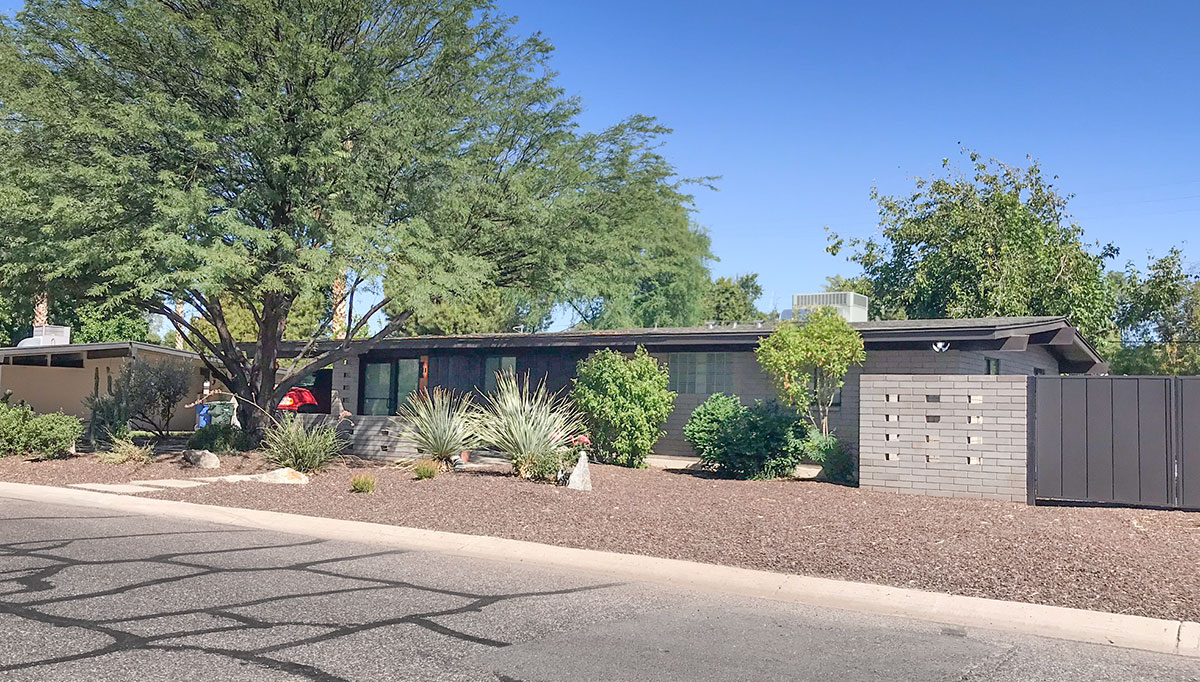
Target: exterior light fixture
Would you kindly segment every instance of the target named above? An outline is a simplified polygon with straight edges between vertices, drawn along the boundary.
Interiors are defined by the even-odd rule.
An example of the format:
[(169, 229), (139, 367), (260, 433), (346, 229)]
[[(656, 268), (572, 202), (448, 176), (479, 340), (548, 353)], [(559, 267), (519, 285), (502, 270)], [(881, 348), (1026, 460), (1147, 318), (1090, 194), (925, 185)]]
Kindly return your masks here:
[(950, 343), (945, 341), (941, 341), (932, 343), (932, 350), (937, 353), (941, 353), (945, 352), (950, 349)]

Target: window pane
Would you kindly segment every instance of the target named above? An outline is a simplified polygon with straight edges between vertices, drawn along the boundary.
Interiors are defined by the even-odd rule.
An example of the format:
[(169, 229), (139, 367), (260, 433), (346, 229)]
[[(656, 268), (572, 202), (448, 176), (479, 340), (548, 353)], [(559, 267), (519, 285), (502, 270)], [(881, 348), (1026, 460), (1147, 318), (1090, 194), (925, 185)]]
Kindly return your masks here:
[(391, 392), (391, 362), (376, 362), (367, 364), (364, 369), (362, 393), (365, 400), (378, 399), (387, 400)]
[(693, 394), (701, 394), (705, 392), (707, 364), (704, 353), (670, 353), (667, 358), (667, 364), (669, 376), (669, 389), (682, 395)]
[(730, 353), (709, 353), (707, 359), (707, 370), (705, 380), (705, 393), (709, 394), (718, 393), (732, 393), (732, 359)]
[(372, 399), (364, 398), (363, 403), (363, 415), (379, 415), (381, 416), (388, 415), (390, 411), (389, 406), (389, 401), (386, 399)]
[(402, 359), (396, 361), (397, 367), (397, 374), (395, 398), (397, 407), (406, 401), (409, 395), (417, 390), (419, 377), (420, 361), (416, 359)]
[(496, 372), (501, 371), (515, 374), (516, 370), (516, 360), (515, 356), (490, 356), (485, 359), (485, 368), (483, 388), (483, 393), (491, 393), (495, 391), (496, 387)]

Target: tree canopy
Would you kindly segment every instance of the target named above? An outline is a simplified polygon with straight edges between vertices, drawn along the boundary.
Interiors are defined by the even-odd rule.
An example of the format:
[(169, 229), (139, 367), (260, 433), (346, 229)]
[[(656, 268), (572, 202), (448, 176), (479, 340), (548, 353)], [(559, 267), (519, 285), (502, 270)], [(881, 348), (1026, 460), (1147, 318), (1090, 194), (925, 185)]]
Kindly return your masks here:
[(1083, 230), (1066, 212), (1069, 196), (1060, 194), (1034, 161), (1025, 169), (968, 153), (972, 175), (953, 173), (949, 159), (943, 160), (946, 176), (917, 180), (914, 190), (902, 196), (886, 196), (872, 190), (880, 215), (879, 235), (863, 240), (845, 240), (831, 233), (829, 251), (835, 255), (845, 246), (852, 248), (850, 260), (861, 265), (879, 309), (912, 318), (954, 318), (1000, 316), (1063, 315), (1092, 339), (1112, 331), (1115, 300), (1105, 278), (1104, 262), (1117, 253), (1111, 245), (1093, 248), (1083, 242)]
[[(383, 293), (348, 323), (353, 338), (386, 311), (387, 321), (368, 344), (448, 305), (471, 305), (499, 292), (521, 301), (556, 302), (604, 297), (601, 273), (622, 272), (648, 287), (647, 309), (681, 296), (670, 281), (661, 282), (645, 254), (708, 251), (687, 220), (688, 195), (657, 148), (667, 129), (640, 115), (595, 134), (578, 130), (579, 102), (564, 95), (547, 63), (552, 48), (542, 36), (517, 37), (512, 22), (483, 1), (396, 0), (275, 4), (252, 0), (217, 3), (133, 1), (116, 3), (32, 0), (0, 32), (0, 224), (7, 247), (0, 256), (0, 277), (7, 287), (30, 291), (77, 291), (164, 316), (210, 364), (215, 376), (244, 398), (267, 410), (306, 373), (349, 354), (347, 343), (321, 343), (343, 302), (374, 286)], [(276, 383), (279, 351), (300, 301), (327, 300), (315, 322), (304, 322), (307, 358)], [(230, 327), (235, 308), (252, 319), (252, 343)], [(345, 289), (344, 300), (331, 300), (329, 291)]]
[(708, 285), (704, 298), (704, 319), (719, 322), (730, 322), (753, 321), (766, 319), (767, 315), (758, 310), (755, 302), (762, 296), (763, 290), (757, 279), (757, 273), (747, 273), (734, 278), (726, 277), (719, 277)]
[(1182, 250), (1173, 247), (1166, 255), (1150, 261), (1144, 273), (1130, 261), (1123, 272), (1113, 272), (1110, 277), (1118, 300), (1116, 320), (1121, 336), (1121, 347), (1111, 354), (1111, 371), (1115, 374), (1200, 374), (1200, 277), (1186, 270)]
[[(50, 299), (50, 319), (52, 323), (72, 327), (72, 341), (76, 343), (89, 343), (115, 341), (147, 341), (151, 339), (149, 318), (145, 313), (135, 309), (125, 308), (114, 308), (102, 302), (61, 295)], [(33, 299), (0, 294), (0, 346), (12, 345), (32, 334)]]

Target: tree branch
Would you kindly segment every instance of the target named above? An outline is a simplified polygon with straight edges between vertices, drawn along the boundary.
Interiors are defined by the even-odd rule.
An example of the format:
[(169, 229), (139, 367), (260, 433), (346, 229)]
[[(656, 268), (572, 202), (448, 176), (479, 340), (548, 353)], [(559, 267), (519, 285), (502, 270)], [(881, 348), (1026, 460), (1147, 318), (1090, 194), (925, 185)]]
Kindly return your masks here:
[(277, 404), (302, 378), (320, 368), (351, 356), (366, 353), (381, 341), (404, 324), (412, 315), (412, 311), (407, 311), (394, 318), (377, 333), (352, 347), (347, 343), (338, 348), (324, 352), (299, 368), (293, 368), (284, 380), (280, 381), (272, 398), (273, 404)]

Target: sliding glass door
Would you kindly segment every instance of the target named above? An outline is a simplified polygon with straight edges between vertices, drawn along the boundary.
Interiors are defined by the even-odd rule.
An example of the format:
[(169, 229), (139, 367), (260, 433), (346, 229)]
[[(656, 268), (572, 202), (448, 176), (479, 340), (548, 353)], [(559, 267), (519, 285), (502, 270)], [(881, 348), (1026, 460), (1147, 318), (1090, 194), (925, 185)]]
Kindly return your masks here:
[(361, 377), (361, 412), (365, 415), (393, 415), (410, 394), (418, 389), (420, 374), (420, 360), (416, 358), (369, 362), (364, 364)]

